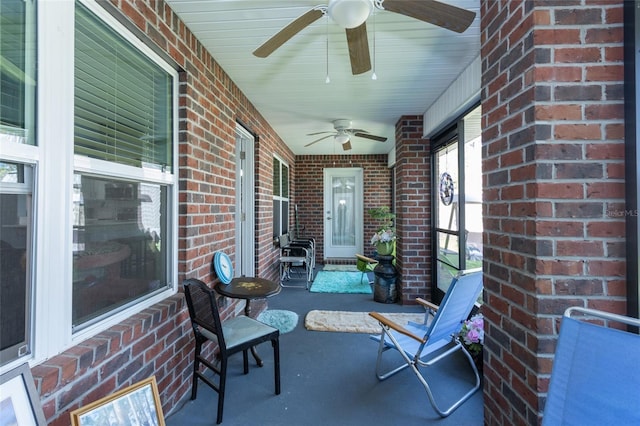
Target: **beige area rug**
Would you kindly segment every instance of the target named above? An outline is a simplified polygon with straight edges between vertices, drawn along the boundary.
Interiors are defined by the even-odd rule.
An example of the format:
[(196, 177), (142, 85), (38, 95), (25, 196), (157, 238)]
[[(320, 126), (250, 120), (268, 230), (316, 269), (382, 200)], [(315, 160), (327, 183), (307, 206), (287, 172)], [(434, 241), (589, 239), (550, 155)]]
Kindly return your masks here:
[(323, 266), (322, 270), (327, 271), (358, 271), (356, 265), (349, 265), (327, 264), (323, 265)]
[[(312, 310), (305, 316), (305, 325), (306, 329), (314, 331), (325, 331), (340, 332), (378, 334), (381, 330), (381, 325), (366, 312), (333, 311), (321, 310)], [(383, 313), (384, 316), (401, 325), (405, 325), (409, 321), (420, 323), (424, 322), (424, 314), (416, 313)]]

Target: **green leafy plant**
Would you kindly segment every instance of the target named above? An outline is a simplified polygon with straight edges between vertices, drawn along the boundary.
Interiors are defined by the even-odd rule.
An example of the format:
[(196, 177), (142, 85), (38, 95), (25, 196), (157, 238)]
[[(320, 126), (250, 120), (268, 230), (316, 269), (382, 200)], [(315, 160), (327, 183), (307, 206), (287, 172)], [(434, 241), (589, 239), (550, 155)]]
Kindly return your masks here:
[(393, 229), (393, 219), (395, 218), (395, 214), (391, 212), (389, 206), (383, 206), (381, 207), (373, 208), (368, 210), (369, 215), (374, 219), (381, 222), (378, 232), (383, 231), (389, 229)]

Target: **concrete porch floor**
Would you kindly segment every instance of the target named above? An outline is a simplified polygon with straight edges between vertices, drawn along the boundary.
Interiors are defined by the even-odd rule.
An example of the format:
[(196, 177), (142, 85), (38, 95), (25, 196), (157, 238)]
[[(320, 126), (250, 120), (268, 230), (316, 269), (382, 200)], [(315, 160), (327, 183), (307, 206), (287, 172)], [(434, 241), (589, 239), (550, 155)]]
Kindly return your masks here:
[[(398, 312), (422, 312), (420, 307), (378, 303), (373, 300), (373, 295), (357, 294), (323, 294), (310, 292), (302, 288), (283, 288), (280, 294), (268, 299), (268, 309), (283, 309), (296, 312), (299, 316), (298, 324), (293, 332), (280, 335), (282, 394), (274, 395), (272, 348), (269, 344), (260, 345), (257, 350), (265, 363), (263, 368), (258, 368), (250, 357), (250, 374), (242, 375), (242, 355), (234, 356), (229, 367), (223, 425), (302, 425), (306, 426), (325, 425), (347, 426), (368, 425), (439, 425), (474, 426), (483, 424), (483, 397), (481, 389), (450, 416), (443, 419), (434, 411), (422, 386), (411, 371), (405, 370), (383, 382), (378, 381), (374, 373), (378, 345), (365, 334), (309, 331), (303, 326), (306, 313), (313, 309), (359, 311)], [(425, 371), (436, 399), (445, 403), (462, 394), (472, 381), (472, 374), (461, 358), (450, 357)], [(203, 425), (215, 425), (217, 394), (200, 382), (197, 399), (192, 401), (187, 398), (177, 410), (166, 414), (166, 426)]]

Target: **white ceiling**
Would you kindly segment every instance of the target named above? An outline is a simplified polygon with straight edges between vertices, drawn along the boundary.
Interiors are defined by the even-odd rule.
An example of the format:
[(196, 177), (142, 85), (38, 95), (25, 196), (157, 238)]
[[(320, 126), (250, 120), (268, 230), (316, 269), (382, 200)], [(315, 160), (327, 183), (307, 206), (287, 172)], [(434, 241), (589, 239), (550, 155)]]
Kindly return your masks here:
[[(462, 71), (478, 55), (480, 48), (479, 21), (479, 0), (442, 0), (446, 3), (473, 11), (477, 14), (471, 26), (462, 35), (394, 12), (378, 11), (366, 21), (373, 67), (377, 80), (372, 79), (373, 70), (354, 77), (351, 71), (345, 31), (327, 17), (323, 17), (303, 30), (266, 58), (255, 57), (252, 52), (293, 20), (319, 4), (321, 0), (166, 0), (169, 4), (296, 155), (342, 154), (343, 150), (331, 137), (308, 147), (303, 146), (324, 135), (307, 136), (311, 133), (333, 130), (332, 120), (350, 119), (354, 128), (363, 129), (371, 134), (389, 138), (384, 143), (352, 136), (350, 154), (373, 154), (388, 153), (395, 145), (395, 124), (402, 115), (422, 115)], [(326, 84), (327, 66), (330, 83)]]

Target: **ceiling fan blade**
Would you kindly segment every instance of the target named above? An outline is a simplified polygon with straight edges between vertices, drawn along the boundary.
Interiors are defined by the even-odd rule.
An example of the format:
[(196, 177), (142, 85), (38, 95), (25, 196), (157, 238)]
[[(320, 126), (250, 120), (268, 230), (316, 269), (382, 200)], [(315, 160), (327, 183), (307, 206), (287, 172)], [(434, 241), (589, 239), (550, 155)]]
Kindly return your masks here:
[(344, 151), (352, 150), (351, 149), (352, 147), (350, 141), (348, 141), (342, 145)]
[(357, 132), (353, 135), (359, 137), (373, 140), (381, 142), (384, 142), (388, 140), (386, 139), (388, 138), (374, 135), (371, 135), (367, 133), (363, 133)]
[(258, 57), (265, 58), (268, 56), (303, 29), (323, 16), (325, 14), (320, 9), (311, 9), (290, 23), (255, 50), (253, 54)]
[(433, 0), (383, 0), (383, 9), (404, 15), (426, 22), (460, 33), (464, 32), (471, 24), (475, 18), (476, 13), (467, 10)]
[(310, 146), (314, 144), (330, 137), (332, 137), (332, 135), (328, 135), (315, 140), (305, 145), (305, 147), (306, 147)]
[(336, 133), (332, 131), (323, 131), (321, 132), (316, 132), (307, 134), (307, 136), (311, 136), (315, 135), (331, 133)]
[(364, 23), (357, 27), (352, 29), (345, 29), (346, 33), (353, 76), (372, 70), (367, 36), (366, 23)]

